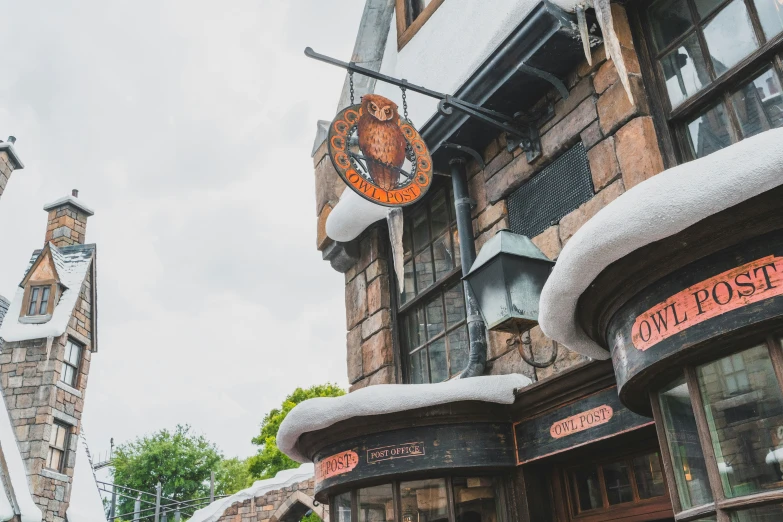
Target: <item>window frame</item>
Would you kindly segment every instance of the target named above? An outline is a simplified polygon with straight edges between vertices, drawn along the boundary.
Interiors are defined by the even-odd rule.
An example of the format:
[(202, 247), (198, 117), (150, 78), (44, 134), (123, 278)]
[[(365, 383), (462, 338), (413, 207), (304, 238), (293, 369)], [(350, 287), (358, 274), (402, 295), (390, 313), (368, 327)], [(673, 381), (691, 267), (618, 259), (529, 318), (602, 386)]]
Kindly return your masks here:
[(765, 70), (773, 69), (783, 85), (783, 31), (769, 40), (764, 34), (753, 0), (742, 0), (749, 14), (753, 33), (759, 44), (758, 48), (719, 76), (715, 75), (713, 65), (709, 56), (704, 60), (708, 74), (715, 79), (674, 108), (670, 101), (659, 59), (675, 49), (691, 36), (697, 35), (700, 51), (704, 54), (708, 48), (703, 33), (703, 28), (734, 0), (722, 0), (707, 17), (699, 17), (693, 0), (685, 0), (693, 21), (693, 26), (668, 44), (663, 50), (657, 51), (646, 10), (656, 1), (647, 0), (636, 5), (631, 11), (633, 15), (633, 34), (640, 61), (641, 69), (646, 88), (650, 92), (651, 112), (659, 134), (666, 166), (670, 167), (696, 159), (691, 149), (687, 128), (687, 123), (711, 108), (717, 103), (721, 103), (726, 107), (728, 128), (733, 144), (743, 140), (740, 124), (731, 105), (731, 95), (738, 89), (750, 82)]
[(502, 473), (493, 474), (490, 472), (472, 473), (468, 470), (464, 473), (441, 475), (430, 475), (420, 476), (416, 475), (399, 479), (356, 485), (349, 489), (343, 489), (329, 493), (328, 505), (330, 513), (338, 514), (335, 502), (336, 497), (345, 494), (349, 494), (351, 503), (350, 510), (351, 518), (350, 522), (359, 522), (358, 503), (358, 494), (359, 490), (375, 486), (391, 485), (394, 508), (394, 516), (390, 522), (402, 522), (402, 508), (400, 488), (401, 484), (414, 481), (435, 479), (444, 481), (446, 486), (447, 500), (447, 522), (456, 522), (456, 509), (457, 505), (454, 493), (453, 478), (490, 478), (493, 482), (497, 514), (497, 522), (510, 522), (514, 519), (509, 512), (509, 499), (505, 489), (513, 487), (508, 476)]
[[(631, 451), (620, 452), (598, 459), (593, 458), (583, 459), (562, 469), (561, 483), (563, 484), (563, 492), (567, 505), (567, 516), (569, 520), (584, 522), (600, 522), (606, 520), (621, 519), (641, 514), (653, 507), (658, 505), (670, 507), (670, 489), (668, 485), (669, 479), (665, 473), (663, 453), (656, 447), (652, 445), (643, 449), (635, 449)], [(664, 481), (665, 494), (644, 499), (639, 496), (638, 487), (633, 469), (633, 460), (638, 457), (646, 456), (657, 452)], [(578, 494), (573, 490), (574, 471), (586, 465), (594, 465), (598, 471), (598, 475), (602, 498), (602, 507), (582, 511), (579, 506)], [(629, 479), (633, 500), (611, 506), (608, 501), (608, 495), (603, 472), (603, 465), (621, 463), (627, 466)]]
[(659, 398), (661, 387), (657, 388), (650, 393), (651, 406), (655, 422), (667, 485), (677, 521), (698, 520), (705, 516), (714, 515), (720, 520), (729, 520), (732, 513), (744, 510), (783, 502), (783, 488), (726, 498), (718, 465), (697, 373), (698, 367), (748, 350), (762, 344), (766, 346), (779, 389), (783, 392), (783, 348), (780, 341), (783, 337), (783, 330), (778, 326), (760, 335), (740, 336), (725, 340), (710, 356), (702, 357), (683, 366), (667, 383), (683, 376), (687, 385), (697, 427), (699, 442), (704, 458), (708, 479), (708, 486), (713, 498), (713, 502), (683, 510), (678, 493), (671, 454), (663, 423), (663, 414)]
[[(44, 280), (42, 281), (31, 281), (26, 285), (22, 304), (21, 317), (35, 319), (47, 318), (51, 316), (57, 299), (57, 285), (55, 280)], [(34, 290), (39, 288), (42, 289), (36, 300), (36, 311), (41, 312), (40, 307), (43, 293), (43, 289), (49, 288), (49, 295), (45, 313), (28, 314)]]
[(414, 20), (408, 21), (408, 12), (411, 0), (395, 0), (395, 13), (397, 33), (397, 47), (399, 52), (415, 35), (445, 0), (431, 0), (429, 3)]
[[(69, 455), (69, 447), (73, 426), (61, 421), (55, 420), (52, 425), (52, 431), (62, 427), (65, 433), (62, 448), (52, 445), (51, 439), (52, 435), (51, 434), (48, 443), (47, 458), (44, 468), (59, 473), (63, 473), (67, 465), (67, 459)], [(61, 453), (60, 461), (58, 468), (50, 467), (51, 457), (53, 451), (57, 451)]]
[[(85, 346), (71, 338), (69, 336), (64, 347), (63, 362), (63, 367), (59, 377), (58, 381), (77, 390), (80, 383), (80, 370), (81, 370)], [(75, 366), (68, 361), (67, 356), (69, 344), (75, 347), (79, 350), (77, 365)], [(66, 367), (73, 369), (73, 382), (71, 383), (65, 381), (64, 379)]]
[[(403, 289), (398, 288), (395, 280), (391, 286), (395, 304), (394, 319), (397, 349), (400, 354), (400, 374), (404, 383), (411, 383), (411, 356), (441, 339), (446, 339), (446, 357), (448, 366), (450, 359), (450, 350), (448, 344), (448, 335), (462, 328), (467, 329), (467, 316), (453, 325), (446, 325), (447, 309), (443, 301), (445, 293), (461, 280), (462, 272), (462, 261), (460, 256), (460, 264), (456, 266), (456, 257), (459, 253), (459, 245), (454, 241), (455, 232), (458, 237), (456, 213), (453, 203), (453, 187), (444, 183), (431, 187), (427, 198), (420, 203), (404, 210), (403, 236), (410, 231), (411, 256), (414, 278), (414, 285), (418, 287), (415, 258), (419, 254), (429, 249), (432, 254), (433, 279), (436, 275), (435, 267), (434, 244), (444, 234), (449, 238), (452, 251), (455, 258), (455, 267), (404, 303), (402, 301)], [(442, 311), (444, 322), (444, 330), (432, 338), (420, 343), (410, 350), (408, 344), (407, 320), (418, 309), (425, 313), (427, 303), (439, 295), (442, 302)], [(444, 196), (448, 220), (444, 231), (439, 237), (433, 237), (432, 228), (432, 203), (442, 192)], [(412, 219), (421, 209), (425, 209), (429, 238), (425, 246), (419, 249), (413, 244)], [(427, 375), (431, 377), (428, 356), (427, 365)], [(458, 373), (446, 379), (446, 381), (456, 377)], [(390, 266), (393, 266), (394, 259), (390, 259)]]

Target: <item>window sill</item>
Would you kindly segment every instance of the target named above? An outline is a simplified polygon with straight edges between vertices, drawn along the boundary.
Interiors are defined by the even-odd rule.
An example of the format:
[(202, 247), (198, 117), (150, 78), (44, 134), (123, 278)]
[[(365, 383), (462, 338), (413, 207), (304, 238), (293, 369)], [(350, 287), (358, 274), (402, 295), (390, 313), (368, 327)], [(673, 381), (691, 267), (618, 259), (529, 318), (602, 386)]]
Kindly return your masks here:
[(79, 390), (74, 388), (67, 384), (59, 380), (56, 383), (56, 387), (57, 387), (69, 393), (70, 393), (78, 398), (82, 398), (82, 394)]
[(45, 468), (41, 470), (41, 475), (56, 480), (64, 482), (69, 482), (70, 480), (69, 476), (56, 471)]
[(47, 322), (51, 320), (53, 314), (45, 314), (47, 315), (31, 316), (22, 316), (19, 318), (19, 322), (25, 324), (42, 324)]

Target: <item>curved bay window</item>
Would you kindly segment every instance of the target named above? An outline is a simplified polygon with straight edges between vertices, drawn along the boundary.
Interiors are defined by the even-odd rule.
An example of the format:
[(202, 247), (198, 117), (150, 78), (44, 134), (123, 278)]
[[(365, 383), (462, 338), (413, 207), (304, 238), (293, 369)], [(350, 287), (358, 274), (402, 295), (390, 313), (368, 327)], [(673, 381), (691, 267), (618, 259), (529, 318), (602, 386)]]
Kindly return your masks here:
[[(734, 353), (704, 364), (686, 367), (682, 375), (652, 396), (653, 408), (658, 423), (670, 479), (675, 510), (681, 512), (677, 520), (729, 520), (737, 522), (770, 522), (783, 520), (783, 393), (781, 387), (783, 372), (783, 355), (779, 338), (769, 338), (764, 342), (740, 347)], [(700, 513), (708, 518), (696, 518)]]
[(403, 237), (405, 285), (401, 294), (398, 317), (401, 328), (401, 343), (406, 369), (405, 373), (408, 383), (432, 383), (445, 381), (456, 375), (466, 367), (469, 348), (463, 286), (461, 279), (461, 264), (452, 192), (445, 188), (437, 192), (427, 203), (406, 214)]
[(500, 482), (490, 477), (448, 477), (446, 478), (403, 481), (359, 489), (332, 497), (332, 505), (331, 512), (336, 514), (336, 522), (502, 522)]
[(658, 88), (661, 108), (670, 130), (681, 160), (698, 158), (769, 129), (783, 126), (783, 63), (780, 52), (783, 47), (783, 0), (656, 0), (641, 11), (653, 75)]

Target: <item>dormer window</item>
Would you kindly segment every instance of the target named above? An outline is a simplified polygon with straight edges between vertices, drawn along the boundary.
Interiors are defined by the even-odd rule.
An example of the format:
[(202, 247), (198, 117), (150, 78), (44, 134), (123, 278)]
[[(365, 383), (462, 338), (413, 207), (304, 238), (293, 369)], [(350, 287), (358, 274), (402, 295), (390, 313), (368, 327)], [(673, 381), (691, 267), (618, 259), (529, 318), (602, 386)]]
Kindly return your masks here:
[(29, 281), (25, 286), (24, 299), (21, 314), (20, 321), (24, 323), (42, 323), (47, 321), (51, 318), (57, 299), (57, 280), (36, 281)]
[(45, 315), (48, 313), (48, 307), (51, 295), (51, 286), (33, 286), (31, 289), (31, 294), (27, 314), (28, 316)]

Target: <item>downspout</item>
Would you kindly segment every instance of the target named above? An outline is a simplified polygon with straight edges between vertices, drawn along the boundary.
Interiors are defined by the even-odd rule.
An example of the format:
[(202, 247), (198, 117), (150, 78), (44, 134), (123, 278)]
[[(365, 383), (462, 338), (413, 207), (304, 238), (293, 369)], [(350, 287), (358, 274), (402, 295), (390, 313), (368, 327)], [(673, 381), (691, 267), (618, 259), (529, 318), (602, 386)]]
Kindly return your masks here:
[[(460, 248), (460, 252), (463, 276), (467, 275), (476, 257), (471, 214), (471, 201), (469, 197), (466, 170), (466, 162), (464, 158), (455, 158), (450, 161), (451, 173), (455, 203), (455, 211)], [(460, 379), (483, 375), (486, 366), (487, 349), (486, 327), (478, 307), (476, 300), (466, 282), (463, 281), (463, 289), (465, 297), (469, 342), (470, 347), (468, 364), (462, 372)]]

